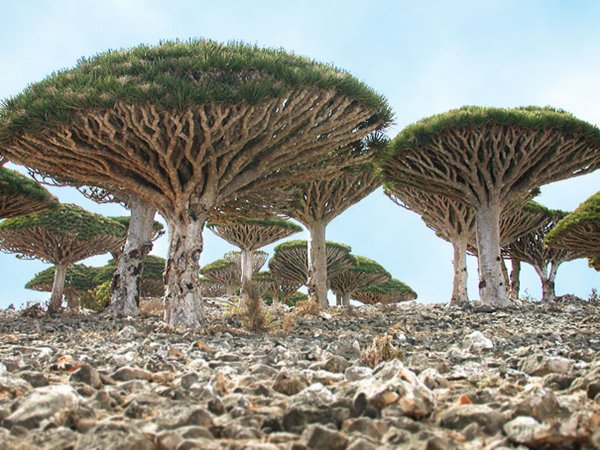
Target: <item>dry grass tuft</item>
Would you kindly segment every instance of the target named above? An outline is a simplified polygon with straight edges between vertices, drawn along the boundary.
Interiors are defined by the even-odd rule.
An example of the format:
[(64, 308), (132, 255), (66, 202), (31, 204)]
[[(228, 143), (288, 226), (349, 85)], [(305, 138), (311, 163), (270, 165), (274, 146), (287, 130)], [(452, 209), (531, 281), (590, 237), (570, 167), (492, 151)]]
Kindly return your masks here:
[(245, 282), (242, 291), (242, 295), (241, 299), (242, 305), (240, 314), (240, 318), (245, 328), (250, 331), (257, 332), (269, 331), (268, 321), (265, 313), (262, 307), (262, 300), (256, 285), (250, 281), (251, 282)]
[(378, 336), (374, 337), (370, 347), (365, 350), (361, 353), (361, 362), (366, 365), (373, 368), (383, 361), (389, 361), (395, 359), (401, 359), (404, 357), (402, 350), (391, 345), (392, 335), (385, 335), (383, 336)]

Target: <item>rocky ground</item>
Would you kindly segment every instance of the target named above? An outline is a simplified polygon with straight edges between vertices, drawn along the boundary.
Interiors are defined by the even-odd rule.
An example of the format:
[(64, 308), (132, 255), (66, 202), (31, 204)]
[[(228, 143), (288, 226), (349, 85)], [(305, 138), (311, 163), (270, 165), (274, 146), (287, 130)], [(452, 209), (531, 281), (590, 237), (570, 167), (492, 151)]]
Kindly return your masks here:
[[(388, 449), (600, 449), (600, 303), (571, 300), (549, 305), (534, 303), (497, 311), (482, 307), (456, 308), (412, 303), (395, 307), (368, 307), (296, 317), (285, 321), (286, 332), (279, 329), (267, 334), (245, 334), (234, 317), (217, 317), (203, 333), (167, 329), (158, 318), (115, 321), (94, 316), (55, 318), (24, 317), (16, 312), (0, 312), (0, 449), (58, 448), (91, 449)], [(220, 316), (216, 306), (212, 315)]]

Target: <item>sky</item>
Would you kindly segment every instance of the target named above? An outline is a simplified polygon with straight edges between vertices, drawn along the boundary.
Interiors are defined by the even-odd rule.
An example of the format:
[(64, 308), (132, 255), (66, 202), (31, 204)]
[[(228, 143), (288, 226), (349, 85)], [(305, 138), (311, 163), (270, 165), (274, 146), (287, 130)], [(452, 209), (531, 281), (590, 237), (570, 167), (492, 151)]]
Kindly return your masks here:
[[(397, 115), (388, 135), (395, 136), (403, 127), (424, 117), (465, 105), (512, 107), (526, 105), (550, 105), (570, 111), (578, 117), (600, 126), (600, 26), (600, 1), (517, 0), (425, 1), (374, 0), (368, 1), (297, 0), (293, 2), (225, 0), (219, 2), (200, 0), (66, 0), (17, 2), (0, 0), (4, 20), (0, 33), (0, 99), (15, 95), (28, 85), (60, 69), (74, 66), (79, 58), (118, 48), (128, 48), (141, 43), (154, 44), (166, 39), (208, 38), (220, 41), (240, 40), (266, 47), (280, 47), (346, 69), (386, 97)], [(337, 217), (327, 229), (327, 239), (351, 245), (354, 254), (370, 257), (384, 265), (393, 276), (411, 285), (422, 302), (448, 302), (452, 288), (452, 248), (425, 226), (418, 215), (395, 205), (379, 190)], [(48, 294), (26, 290), (22, 287), (36, 273), (50, 265), (41, 262), (18, 260), (14, 255), (0, 254), (0, 307), (48, 299)], [(600, 188), (600, 170), (593, 174), (545, 186), (537, 200), (550, 208), (571, 210)], [(571, 293), (587, 299), (592, 288), (600, 288), (600, 274), (587, 267), (586, 259), (562, 264), (556, 280), (557, 294)], [(74, 203), (104, 215), (122, 215), (128, 213), (117, 205), (97, 205), (70, 188), (51, 188), (61, 201)], [(207, 230), (201, 264), (213, 261), (234, 248)], [(531, 267), (523, 267), (521, 282), (526, 295), (541, 298), (540, 281)], [(468, 262), (470, 298), (477, 298), (477, 262), (470, 256)], [(156, 242), (152, 253), (166, 257), (168, 244), (166, 235)], [(109, 256), (96, 256), (83, 262), (92, 265), (103, 265)], [(306, 231), (291, 238), (308, 238)]]

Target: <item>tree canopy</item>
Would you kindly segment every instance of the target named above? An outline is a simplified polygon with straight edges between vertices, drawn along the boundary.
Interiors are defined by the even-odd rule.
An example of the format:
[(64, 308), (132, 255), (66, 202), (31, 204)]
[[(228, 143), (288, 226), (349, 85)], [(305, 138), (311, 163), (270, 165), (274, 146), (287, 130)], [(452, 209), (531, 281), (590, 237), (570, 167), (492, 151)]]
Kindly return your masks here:
[(417, 298), (417, 293), (404, 283), (396, 279), (392, 279), (381, 283), (371, 285), (357, 290), (352, 293), (351, 298), (365, 304), (374, 304), (381, 303), (386, 304), (414, 300)]
[(330, 287), (333, 292), (342, 297), (342, 304), (348, 305), (350, 295), (355, 291), (374, 284), (378, 284), (391, 279), (391, 275), (385, 268), (375, 261), (366, 257), (353, 255), (357, 265), (348, 267), (331, 276), (329, 280)]
[(58, 204), (58, 200), (37, 182), (30, 178), (23, 175), (16, 171), (6, 168), (0, 166), (0, 219), (10, 218), (43, 211), (55, 206)]
[[(81, 293), (92, 289), (97, 286), (96, 279), (99, 268), (89, 266), (82, 264), (74, 264), (67, 267), (65, 282), (65, 294), (68, 296), (73, 293)], [(32, 279), (26, 283), (25, 288), (31, 290), (48, 292), (52, 291), (52, 287), (55, 274), (55, 267), (50, 267), (34, 275)]]
[(598, 192), (579, 205), (571, 214), (569, 214), (559, 221), (553, 229), (547, 234), (545, 242), (551, 247), (574, 251), (578, 251), (590, 257), (600, 254), (600, 192)]
[(262, 219), (243, 219), (209, 223), (208, 222), (207, 227), (221, 238), (234, 245), (245, 250), (255, 250), (289, 236), (292, 234), (302, 231), (301, 227), (288, 220), (273, 217)]

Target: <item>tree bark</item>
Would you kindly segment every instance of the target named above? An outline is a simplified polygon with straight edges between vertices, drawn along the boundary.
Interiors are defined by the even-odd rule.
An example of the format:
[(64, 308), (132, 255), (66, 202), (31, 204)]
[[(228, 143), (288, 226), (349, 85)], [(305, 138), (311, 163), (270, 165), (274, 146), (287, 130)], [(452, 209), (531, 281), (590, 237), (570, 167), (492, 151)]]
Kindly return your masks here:
[(486, 305), (501, 306), (509, 305), (509, 301), (501, 267), (502, 260), (500, 252), (500, 232), (499, 227), (501, 208), (496, 203), (478, 207), (476, 214), (476, 223), (478, 254), (479, 276), (479, 289), (481, 302)]
[(253, 250), (241, 249), (241, 285), (243, 290), (244, 282), (249, 282), (252, 280), (253, 270)]
[(556, 299), (555, 288), (555, 280), (557, 272), (558, 265), (552, 264), (546, 275), (545, 270), (537, 269), (535, 270), (537, 271), (542, 283), (542, 302), (551, 302)]
[(510, 275), (510, 289), (511, 297), (518, 300), (520, 293), (520, 281), (521, 261), (516, 259), (511, 259), (512, 269)]
[(341, 303), (343, 307), (347, 307), (350, 306), (350, 302), (349, 293), (344, 292), (342, 295)]
[(55, 267), (55, 272), (53, 281), (52, 292), (48, 309), (48, 313), (53, 314), (59, 313), (62, 308), (62, 303), (64, 288), (65, 279), (68, 265), (63, 264), (56, 264)]
[(501, 258), (500, 262), (500, 266), (502, 273), (502, 274), (504, 281), (504, 285), (508, 295), (510, 291), (510, 280), (508, 270), (504, 258)]
[(106, 312), (117, 317), (138, 316), (139, 312), (140, 290), (143, 267), (143, 259), (152, 250), (153, 225), (154, 217), (156, 212), (155, 208), (135, 198), (129, 203), (131, 214), (126, 243), (119, 257), (116, 271), (112, 281), (110, 304)]
[(319, 222), (312, 224), (309, 228), (310, 237), (308, 245), (308, 259), (309, 271), (308, 288), (309, 298), (316, 297), (320, 307), (329, 307), (327, 295), (327, 259), (325, 234), (326, 224)]
[(200, 328), (205, 322), (205, 318), (201, 295), (201, 288), (199, 280), (199, 261), (203, 246), (203, 238), (202, 233), (207, 218), (207, 214), (190, 215), (186, 223), (170, 223), (170, 230), (171, 234), (169, 252), (165, 277), (166, 284), (165, 301), (165, 321), (172, 326), (182, 324), (192, 328)]
[(336, 306), (342, 306), (342, 297), (340, 293), (336, 293)]
[(452, 242), (454, 254), (453, 262), (454, 270), (453, 291), (449, 306), (454, 306), (463, 303), (467, 303), (469, 302), (467, 290), (467, 279), (468, 275), (466, 261), (467, 241), (460, 239)]

